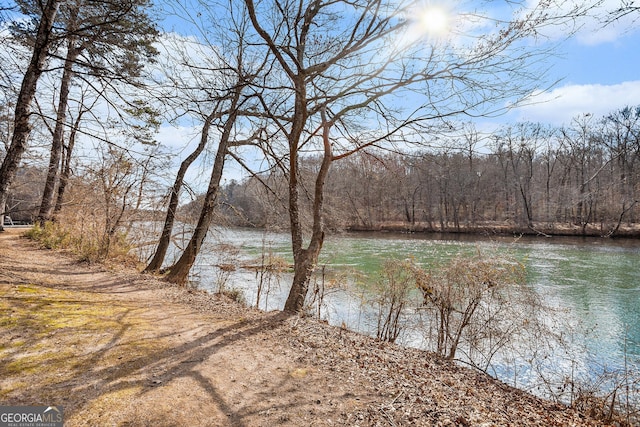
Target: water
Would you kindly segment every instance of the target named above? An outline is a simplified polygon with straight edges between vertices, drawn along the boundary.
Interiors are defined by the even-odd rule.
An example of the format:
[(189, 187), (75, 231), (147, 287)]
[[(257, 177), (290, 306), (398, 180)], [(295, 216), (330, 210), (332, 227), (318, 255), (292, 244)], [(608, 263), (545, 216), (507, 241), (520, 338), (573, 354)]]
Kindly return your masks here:
[[(589, 375), (608, 369), (621, 369), (625, 364), (640, 367), (640, 242), (633, 240), (614, 240), (571, 238), (520, 238), (437, 235), (406, 235), (386, 233), (358, 233), (327, 237), (321, 257), (322, 275), (315, 279), (326, 284), (346, 284), (346, 288), (334, 288), (328, 291), (320, 314), (335, 326), (344, 324), (349, 328), (366, 333), (375, 333), (375, 313), (361, 304), (364, 296), (357, 285), (375, 277), (386, 259), (400, 259), (413, 258), (418, 265), (428, 266), (440, 263), (460, 253), (472, 254), (478, 251), (496, 251), (508, 253), (526, 266), (528, 282), (542, 298), (545, 304), (557, 309), (549, 319), (576, 351), (570, 355), (551, 351), (558, 375), (572, 375), (581, 370)], [(262, 252), (269, 252), (292, 264), (288, 234), (239, 229), (222, 229), (212, 233), (193, 271), (193, 277), (202, 287), (214, 290), (221, 280), (218, 264), (259, 264)], [(267, 299), (263, 289), (259, 308), (270, 310), (283, 308), (292, 276), (285, 274), (278, 280), (272, 280)], [(256, 305), (256, 283), (260, 276), (253, 271), (238, 269), (227, 277), (226, 285), (241, 288), (248, 304)], [(523, 354), (518, 360), (498, 357), (491, 371), (495, 375), (518, 385), (511, 377), (532, 377), (531, 368), (518, 368), (528, 356)], [(401, 343), (420, 347), (425, 345), (423, 335), (410, 328), (401, 338)], [(238, 250), (230, 255), (220, 248), (221, 242)], [(420, 324), (419, 316), (408, 315), (406, 321)]]

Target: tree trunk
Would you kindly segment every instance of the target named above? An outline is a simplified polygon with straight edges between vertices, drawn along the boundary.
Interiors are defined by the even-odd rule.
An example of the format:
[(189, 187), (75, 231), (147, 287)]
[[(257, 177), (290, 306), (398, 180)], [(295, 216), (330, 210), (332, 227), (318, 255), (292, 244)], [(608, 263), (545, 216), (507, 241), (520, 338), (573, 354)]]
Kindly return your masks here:
[(6, 193), (0, 193), (0, 232), (4, 231), (4, 226), (3, 228), (5, 214), (5, 210), (7, 195)]
[[(47, 0), (41, 17), (30, 63), (25, 73), (16, 103), (14, 118), (14, 130), (10, 145), (0, 169), (0, 206), (4, 207), (6, 203), (8, 190), (16, 175), (19, 164), (26, 149), (27, 141), (31, 131), (30, 119), (31, 105), (35, 95), (38, 81), (43, 71), (43, 67), (47, 57), (53, 23), (61, 0)], [(0, 213), (0, 226), (4, 221), (4, 214), (3, 209)]]
[(75, 138), (70, 138), (70, 141), (66, 148), (64, 157), (62, 162), (59, 183), (57, 192), (56, 197), (56, 202), (53, 211), (51, 219), (55, 222), (61, 210), (64, 203), (64, 197), (70, 176), (71, 172), (70, 162), (72, 155), (74, 142), (71, 141)]
[[(179, 259), (173, 266), (169, 268), (169, 272), (165, 279), (171, 283), (186, 284), (189, 273), (199, 253), (213, 219), (216, 201), (230, 139), (232, 130), (238, 115), (237, 107), (242, 89), (239, 85), (236, 89), (231, 105), (231, 112), (227, 121), (224, 126), (213, 167), (209, 184), (205, 198), (203, 207), (197, 225), (191, 238), (183, 253)], [(206, 122), (202, 133), (208, 132), (211, 122)]]
[(171, 194), (163, 228), (154, 256), (143, 272), (150, 273), (159, 271), (164, 261), (170, 243), (172, 231), (179, 200), (179, 193), (183, 184), (186, 173), (191, 164), (197, 159), (204, 149), (206, 145), (212, 121), (218, 113), (215, 112), (208, 116), (204, 124), (199, 144), (197, 147), (181, 164), (174, 183), (171, 189)]
[(55, 128), (53, 134), (49, 166), (41, 203), (38, 215), (38, 222), (42, 227), (46, 221), (51, 220), (54, 203), (55, 190), (60, 177), (60, 162), (63, 150), (63, 144), (64, 130), (66, 119), (66, 112), (68, 104), (69, 92), (70, 84), (73, 77), (73, 65), (78, 56), (79, 51), (74, 45), (76, 39), (70, 38), (68, 45), (68, 49), (60, 89)]
[[(306, 296), (308, 289), (309, 281), (317, 263), (324, 239), (323, 206), (324, 187), (333, 158), (329, 136), (329, 131), (332, 125), (327, 119), (323, 109), (322, 113), (324, 154), (320, 169), (316, 178), (313, 207), (313, 222), (311, 239), (308, 247), (304, 250), (299, 246), (294, 252), (294, 279), (287, 299), (285, 304), (284, 311), (299, 313), (303, 310)], [(292, 221), (292, 235), (302, 237), (302, 230), (299, 221)], [(297, 189), (290, 188), (290, 193), (297, 195)], [(292, 182), (290, 178), (290, 187)]]
[(63, 158), (59, 183), (55, 205), (52, 219), (55, 221), (61, 210), (64, 203), (64, 197), (66, 189), (71, 173), (71, 161), (77, 133), (83, 115), (85, 111), (80, 111), (74, 123), (74, 125), (70, 132), (69, 141), (66, 148), (65, 157)]

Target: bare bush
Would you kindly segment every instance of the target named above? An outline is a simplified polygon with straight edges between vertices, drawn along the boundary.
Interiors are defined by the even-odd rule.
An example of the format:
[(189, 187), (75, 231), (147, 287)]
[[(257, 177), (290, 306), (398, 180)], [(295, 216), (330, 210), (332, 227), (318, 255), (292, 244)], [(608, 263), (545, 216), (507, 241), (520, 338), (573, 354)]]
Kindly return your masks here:
[[(640, 372), (635, 364), (629, 364), (626, 354), (624, 366), (611, 368), (606, 366), (597, 367), (598, 373), (572, 378), (568, 385), (570, 405), (579, 411), (599, 420), (621, 426), (635, 426), (640, 425)], [(568, 400), (565, 395), (564, 401)]]
[(473, 256), (456, 256), (443, 266), (427, 271), (413, 268), (417, 283), (423, 294), (423, 307), (426, 312), (428, 321), (427, 336), (428, 340), (435, 343), (434, 350), (447, 359), (454, 359), (462, 348), (470, 362), (484, 370), (491, 362), (497, 350), (513, 338), (514, 333), (533, 319), (531, 311), (539, 305), (534, 291), (526, 286), (524, 265), (511, 258), (495, 254), (491, 257), (478, 253)]
[(256, 308), (260, 308), (261, 299), (264, 299), (264, 307), (268, 310), (268, 301), (271, 291), (280, 289), (281, 280), (284, 274), (289, 268), (289, 263), (282, 257), (274, 253), (271, 242), (267, 242), (263, 237), (260, 263), (256, 269), (257, 290), (256, 295)]
[(220, 244), (215, 246), (215, 255), (216, 263), (213, 274), (215, 287), (217, 293), (224, 294), (230, 291), (229, 284), (231, 277), (236, 270), (239, 262), (240, 249), (235, 246), (227, 244)]
[(625, 366), (612, 369), (605, 366), (596, 367), (591, 361), (589, 367), (580, 366), (577, 354), (589, 354), (584, 345), (584, 332), (575, 331), (575, 326), (565, 323), (566, 311), (544, 305), (537, 291), (526, 284), (524, 266), (512, 257), (495, 252), (486, 255), (479, 251), (473, 256), (458, 255), (442, 266), (426, 270), (412, 266), (416, 282), (423, 294), (424, 331), (431, 348), (445, 358), (462, 361), (494, 376), (508, 380), (509, 375), (513, 386), (527, 388), (554, 401), (572, 406), (594, 418), (624, 426), (637, 425), (639, 419), (640, 387), (640, 376), (636, 369), (625, 361)]
[(329, 321), (329, 317), (328, 310), (331, 306), (327, 302), (326, 298), (334, 294), (342, 292), (347, 292), (347, 283), (349, 283), (349, 277), (354, 273), (351, 271), (327, 271), (327, 264), (323, 264), (313, 276), (308, 297), (305, 304), (306, 305), (305, 312), (318, 319), (322, 319), (324, 314), (324, 319)]
[(376, 312), (376, 335), (378, 339), (389, 342), (395, 342), (405, 327), (403, 319), (403, 313), (411, 301), (412, 293), (416, 288), (416, 277), (415, 273), (418, 269), (412, 259), (402, 260), (387, 260), (384, 264), (379, 279), (371, 285), (365, 297)]

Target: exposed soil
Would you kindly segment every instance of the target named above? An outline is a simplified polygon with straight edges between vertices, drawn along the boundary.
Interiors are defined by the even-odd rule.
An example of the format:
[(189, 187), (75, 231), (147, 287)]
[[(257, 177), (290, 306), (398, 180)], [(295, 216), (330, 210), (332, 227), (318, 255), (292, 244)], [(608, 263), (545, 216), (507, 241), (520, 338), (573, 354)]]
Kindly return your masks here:
[(66, 426), (103, 425), (142, 426), (397, 426), (402, 425), (445, 426), (579, 426), (603, 425), (569, 409), (537, 398), (503, 384), (477, 372), (446, 362), (431, 354), (384, 343), (319, 322), (276, 312), (262, 313), (204, 293), (173, 287), (156, 279), (119, 268), (81, 264), (59, 252), (42, 250), (13, 229), (0, 234), (0, 405), (63, 405)]

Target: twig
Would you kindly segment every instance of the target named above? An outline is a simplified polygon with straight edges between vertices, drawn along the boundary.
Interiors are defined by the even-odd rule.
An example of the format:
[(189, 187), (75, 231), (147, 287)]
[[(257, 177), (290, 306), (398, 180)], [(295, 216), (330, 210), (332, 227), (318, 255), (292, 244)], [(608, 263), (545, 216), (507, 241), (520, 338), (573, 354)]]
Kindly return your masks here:
[[(379, 411), (386, 417), (388, 421), (391, 426), (395, 427), (397, 426), (393, 420), (393, 418), (385, 411), (383, 407), (379, 407)], [(392, 407), (395, 404), (398, 399), (404, 392), (401, 390), (395, 398), (387, 405)]]
[(395, 404), (395, 403), (400, 396), (405, 392), (401, 390), (399, 393), (393, 400), (390, 404), (391, 405)]
[(397, 426), (390, 415), (381, 407), (380, 409), (379, 407), (380, 412), (387, 418), (387, 420), (391, 426), (396, 427), (398, 427)]

